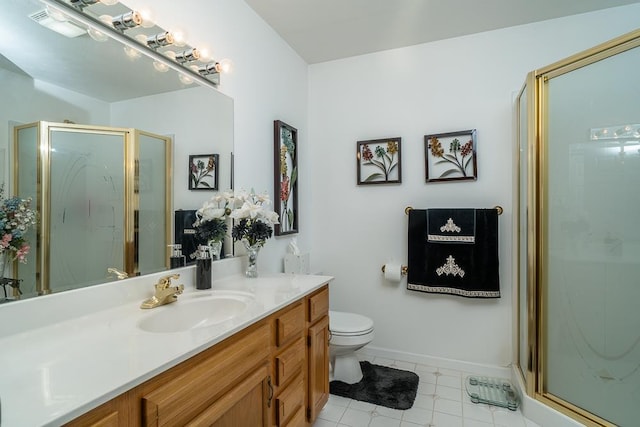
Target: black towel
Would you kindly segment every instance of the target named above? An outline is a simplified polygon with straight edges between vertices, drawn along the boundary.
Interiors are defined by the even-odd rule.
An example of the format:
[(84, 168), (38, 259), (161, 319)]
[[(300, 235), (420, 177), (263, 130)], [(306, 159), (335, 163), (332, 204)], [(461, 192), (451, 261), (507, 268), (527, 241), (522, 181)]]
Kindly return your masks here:
[[(459, 241), (436, 240), (429, 241), (429, 230), (435, 230), (428, 226), (428, 210), (413, 209), (409, 213), (408, 240), (408, 289), (422, 292), (450, 294), (475, 298), (499, 298), (498, 222), (496, 209), (473, 209), (475, 218), (474, 243), (469, 242), (466, 238)], [(457, 225), (455, 218), (459, 218), (460, 224), (464, 222), (469, 223), (468, 209), (461, 209), (459, 213), (454, 210), (438, 210), (429, 216), (432, 220), (439, 215), (446, 222), (437, 226), (439, 232), (441, 226), (455, 230), (455, 225), (460, 228), (459, 236), (471, 236), (464, 229), (464, 225)]]
[(437, 243), (475, 243), (475, 228), (476, 224), (475, 209), (428, 209), (426, 214), (427, 216), (427, 241)]

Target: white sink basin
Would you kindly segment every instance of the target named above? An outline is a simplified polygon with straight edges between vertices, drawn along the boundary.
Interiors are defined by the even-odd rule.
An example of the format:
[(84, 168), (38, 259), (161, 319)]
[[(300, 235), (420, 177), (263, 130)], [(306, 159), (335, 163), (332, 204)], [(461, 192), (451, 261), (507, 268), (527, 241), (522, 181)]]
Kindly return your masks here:
[(178, 301), (152, 309), (152, 312), (140, 319), (137, 324), (138, 328), (147, 332), (162, 333), (181, 332), (194, 329), (215, 326), (233, 320), (246, 313), (255, 302), (253, 295), (249, 293), (226, 291), (210, 291), (202, 293), (198, 292), (186, 295), (179, 295)]

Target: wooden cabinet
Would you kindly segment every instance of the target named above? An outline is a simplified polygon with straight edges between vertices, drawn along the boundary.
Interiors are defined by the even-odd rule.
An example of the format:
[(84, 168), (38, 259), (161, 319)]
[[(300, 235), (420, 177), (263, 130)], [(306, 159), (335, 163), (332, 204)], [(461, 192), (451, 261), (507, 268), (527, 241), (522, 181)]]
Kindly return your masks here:
[(283, 309), (237, 333), (221, 342), (70, 422), (67, 426), (115, 427), (120, 426), (172, 426), (265, 427), (269, 426), (290, 427), (311, 426), (328, 398), (328, 285), (322, 289), (289, 305)]
[(307, 394), (307, 422), (312, 425), (329, 398), (329, 340), (330, 336), (329, 327), (329, 298), (328, 285), (306, 298), (307, 306), (307, 367), (308, 371)]

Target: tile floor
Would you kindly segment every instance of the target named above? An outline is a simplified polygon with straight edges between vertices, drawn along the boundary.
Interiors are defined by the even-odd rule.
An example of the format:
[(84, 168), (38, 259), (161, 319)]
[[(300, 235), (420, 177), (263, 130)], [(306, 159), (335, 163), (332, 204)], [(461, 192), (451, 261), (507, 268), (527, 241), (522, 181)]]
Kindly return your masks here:
[(467, 394), (463, 383), (466, 377), (472, 373), (376, 357), (360, 356), (361, 360), (367, 360), (375, 364), (394, 367), (415, 372), (420, 378), (416, 397), (413, 407), (407, 410), (396, 410), (342, 397), (331, 395), (327, 404), (312, 427), (415, 427), (419, 426), (434, 427), (540, 427), (535, 423), (526, 419), (519, 411), (511, 411), (505, 408), (481, 404), (473, 404)]

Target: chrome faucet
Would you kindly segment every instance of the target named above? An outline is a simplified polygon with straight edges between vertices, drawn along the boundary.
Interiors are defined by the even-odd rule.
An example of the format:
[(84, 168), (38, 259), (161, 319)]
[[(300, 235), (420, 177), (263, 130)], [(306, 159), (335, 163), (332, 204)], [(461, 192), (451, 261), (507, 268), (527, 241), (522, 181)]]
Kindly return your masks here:
[(155, 290), (155, 294), (150, 298), (144, 301), (141, 305), (141, 309), (148, 309), (171, 303), (177, 301), (177, 296), (183, 292), (184, 288), (183, 284), (176, 286), (171, 286), (171, 279), (177, 279), (181, 276), (178, 274), (173, 274), (160, 278), (159, 281), (154, 286)]
[(128, 278), (128, 273), (125, 272), (114, 267), (110, 267), (106, 269), (109, 274), (114, 274), (117, 279), (120, 280)]

